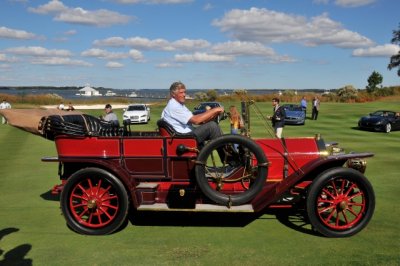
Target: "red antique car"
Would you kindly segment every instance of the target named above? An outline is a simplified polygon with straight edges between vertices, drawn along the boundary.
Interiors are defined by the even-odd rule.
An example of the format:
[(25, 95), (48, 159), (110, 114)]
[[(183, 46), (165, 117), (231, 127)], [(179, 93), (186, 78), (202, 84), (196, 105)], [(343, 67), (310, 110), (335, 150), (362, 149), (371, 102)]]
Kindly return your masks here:
[(372, 157), (373, 153), (344, 153), (336, 143), (327, 143), (319, 136), (304, 138), (278, 138), (250, 139), (249, 103), (244, 102), (241, 107), (248, 128), (245, 135), (225, 135), (200, 147), (194, 137), (177, 133), (163, 120), (158, 121), (158, 129), (150, 132), (132, 131), (127, 125), (122, 128), (113, 128), (88, 115), (47, 116), (42, 119), (40, 129), (45, 137), (55, 141), (58, 156), (42, 158), (46, 162), (59, 162), (59, 174), (62, 184), (54, 188), (55, 193), (61, 191), (60, 200), (62, 212), (69, 227), (79, 233), (91, 235), (110, 234), (119, 229), (126, 220), (130, 209), (141, 211), (218, 212), (239, 212), (260, 213), (269, 208), (292, 208), (303, 207), (313, 228), (326, 237), (346, 237), (356, 234), (368, 224), (374, 212), (375, 200), (373, 188), (363, 173), (366, 167), (365, 158)]

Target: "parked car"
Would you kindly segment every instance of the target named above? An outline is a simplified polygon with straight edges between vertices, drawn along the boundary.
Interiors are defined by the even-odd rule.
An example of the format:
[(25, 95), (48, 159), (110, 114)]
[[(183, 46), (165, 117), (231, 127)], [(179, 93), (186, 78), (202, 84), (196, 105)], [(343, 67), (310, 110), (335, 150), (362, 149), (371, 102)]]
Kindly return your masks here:
[(390, 111), (386, 110), (379, 110), (372, 113), (371, 113), (367, 116), (362, 117), (358, 122), (358, 127), (361, 129), (369, 130), (374, 131), (382, 131), (388, 133), (393, 130), (400, 130), (400, 116), (399, 112)]
[[(227, 134), (200, 146), (194, 136), (178, 133), (165, 120), (159, 120), (155, 131), (135, 131), (127, 127), (116, 130), (89, 115), (52, 115), (42, 118), (39, 129), (43, 137), (54, 140), (58, 156), (44, 157), (42, 161), (59, 163), (58, 174), (62, 184), (54, 186), (53, 193), (60, 193), (60, 206), (68, 227), (81, 234), (100, 235), (116, 232), (127, 222), (128, 213), (169, 211), (184, 212), (240, 213), (256, 218), (268, 208), (278, 211), (284, 208), (303, 213), (305, 221), (309, 222), (313, 229), (327, 237), (347, 237), (357, 233), (367, 226), (374, 212), (375, 198), (373, 188), (364, 174), (366, 167), (366, 158), (372, 157), (373, 153), (363, 152), (345, 153), (336, 142), (325, 142), (318, 133), (315, 137), (302, 137), (279, 139), (270, 137), (253, 139), (249, 136)], [(249, 102), (242, 102), (242, 109), (247, 111), (243, 120), (248, 121), (250, 116)]]
[[(193, 112), (192, 112), (194, 115), (202, 113), (204, 113), (207, 109), (208, 108), (223, 107), (223, 106), (221, 103), (217, 102), (202, 102), (196, 107), (195, 107)], [(223, 120), (227, 118), (227, 115), (225, 111), (224, 113), (222, 113), (218, 116), (217, 116), (215, 120), (218, 124), (221, 120)]]
[(132, 104), (128, 106), (128, 108), (124, 111), (123, 115), (123, 119), (124, 123), (130, 124), (139, 123), (148, 123), (150, 120), (150, 108), (148, 105), (144, 104)]
[(291, 104), (285, 104), (281, 106), (285, 109), (285, 115), (286, 113), (285, 120), (285, 125), (304, 125), (305, 123), (305, 112), (303, 108), (299, 105)]

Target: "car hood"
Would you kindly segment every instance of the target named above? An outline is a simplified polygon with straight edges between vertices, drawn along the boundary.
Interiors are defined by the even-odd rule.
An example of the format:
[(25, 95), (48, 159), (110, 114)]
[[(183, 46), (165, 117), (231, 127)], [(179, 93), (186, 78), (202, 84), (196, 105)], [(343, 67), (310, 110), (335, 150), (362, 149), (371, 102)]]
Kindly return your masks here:
[(147, 111), (126, 111), (122, 114), (128, 116), (136, 115), (140, 116), (148, 114), (147, 113)]
[(363, 122), (376, 123), (382, 121), (386, 120), (385, 119), (384, 117), (376, 116), (365, 116), (361, 118), (362, 123)]
[(286, 116), (287, 117), (304, 117), (304, 111), (297, 111), (285, 110)]

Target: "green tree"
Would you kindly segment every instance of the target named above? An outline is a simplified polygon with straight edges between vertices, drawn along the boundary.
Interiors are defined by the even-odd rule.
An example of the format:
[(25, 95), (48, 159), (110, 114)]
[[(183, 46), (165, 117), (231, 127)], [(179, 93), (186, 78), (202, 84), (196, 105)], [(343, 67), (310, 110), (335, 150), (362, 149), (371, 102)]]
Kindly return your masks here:
[[(389, 66), (388, 64), (388, 69), (390, 70), (394, 68), (398, 67), (398, 71), (397, 72), (398, 76), (400, 76), (400, 51), (399, 49), (398, 53), (392, 56), (391, 55)], [(393, 31), (393, 37), (391, 41), (392, 44), (395, 44), (400, 45), (400, 22), (399, 25), (399, 29)]]
[(211, 89), (212, 90), (208, 90), (206, 93), (208, 97), (209, 102), (210, 101), (214, 101), (218, 98), (218, 94), (216, 90), (215, 89)]
[(346, 85), (346, 86), (341, 88), (337, 91), (337, 95), (340, 99), (341, 101), (345, 101), (352, 100), (357, 98), (357, 94), (358, 92), (356, 88), (355, 88), (351, 85)]
[(208, 98), (207, 94), (203, 92), (198, 92), (194, 94), (194, 98), (198, 100), (203, 101), (207, 100)]
[(368, 93), (372, 93), (378, 89), (378, 85), (382, 83), (383, 79), (382, 75), (379, 73), (375, 71), (369, 76), (368, 80), (368, 84), (366, 88)]

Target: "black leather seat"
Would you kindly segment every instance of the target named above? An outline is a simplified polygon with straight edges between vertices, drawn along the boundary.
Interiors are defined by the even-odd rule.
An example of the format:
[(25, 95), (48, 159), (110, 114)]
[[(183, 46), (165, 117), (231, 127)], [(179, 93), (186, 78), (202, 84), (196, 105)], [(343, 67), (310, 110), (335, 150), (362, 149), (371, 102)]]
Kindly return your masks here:
[(119, 136), (123, 134), (123, 129), (119, 128), (108, 122), (99, 119), (93, 116), (85, 114), (80, 115), (74, 114), (69, 115), (52, 115), (47, 117), (43, 117), (41, 121), (41, 130), (45, 138), (52, 140), (58, 135), (85, 136)]

